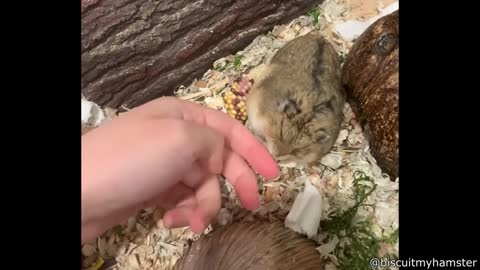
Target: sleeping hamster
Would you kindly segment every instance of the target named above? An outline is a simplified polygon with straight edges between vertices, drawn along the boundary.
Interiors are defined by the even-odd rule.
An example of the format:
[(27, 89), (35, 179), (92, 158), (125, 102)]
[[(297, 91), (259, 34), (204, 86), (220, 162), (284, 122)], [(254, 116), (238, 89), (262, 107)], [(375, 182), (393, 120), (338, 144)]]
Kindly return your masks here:
[(310, 164), (319, 160), (331, 150), (338, 136), (343, 118), (343, 107), (346, 100), (341, 81), (341, 68), (338, 55), (333, 46), (318, 33), (312, 32), (306, 35), (291, 40), (276, 53), (268, 64), (261, 65), (251, 70), (247, 76), (251, 86), (246, 102), (246, 109), (249, 119), (247, 124), (254, 134), (263, 140), (272, 155), (280, 162), (295, 162), (301, 164)]

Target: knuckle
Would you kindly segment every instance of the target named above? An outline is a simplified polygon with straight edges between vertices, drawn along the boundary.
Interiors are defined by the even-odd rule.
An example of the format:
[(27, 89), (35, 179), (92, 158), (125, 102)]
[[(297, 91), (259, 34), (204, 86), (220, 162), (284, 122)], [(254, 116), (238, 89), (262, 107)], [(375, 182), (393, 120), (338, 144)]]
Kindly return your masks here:
[(161, 103), (165, 102), (168, 103), (173, 103), (178, 102), (178, 98), (170, 96), (163, 96), (165, 97), (161, 97), (156, 100)]

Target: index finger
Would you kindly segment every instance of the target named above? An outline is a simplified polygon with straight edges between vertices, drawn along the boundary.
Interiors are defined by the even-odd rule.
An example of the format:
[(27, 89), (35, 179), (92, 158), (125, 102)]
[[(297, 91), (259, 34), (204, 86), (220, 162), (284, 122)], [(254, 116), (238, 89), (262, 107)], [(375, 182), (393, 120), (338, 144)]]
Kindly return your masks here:
[(279, 176), (279, 170), (277, 164), (263, 144), (238, 121), (219, 111), (202, 106), (201, 105), (171, 97), (165, 97), (150, 102), (137, 109), (151, 112), (155, 111), (164, 116), (179, 118), (189, 121), (193, 121), (205, 125), (214, 129), (224, 136), (229, 147), (231, 149), (243, 158), (252, 166), (254, 170), (268, 179), (273, 179)]

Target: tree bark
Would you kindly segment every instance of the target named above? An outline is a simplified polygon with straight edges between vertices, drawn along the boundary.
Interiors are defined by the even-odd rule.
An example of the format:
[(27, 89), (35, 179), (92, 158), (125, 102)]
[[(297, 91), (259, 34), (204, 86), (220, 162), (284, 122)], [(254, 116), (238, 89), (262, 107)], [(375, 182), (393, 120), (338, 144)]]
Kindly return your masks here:
[(102, 106), (117, 108), (121, 106), (134, 107), (161, 96), (173, 94), (173, 90), (180, 86), (189, 84), (209, 69), (215, 60), (240, 50), (249, 44), (256, 37), (272, 29), (275, 25), (284, 23), (307, 12), (309, 8), (321, 2), (321, 0), (194, 0), (82, 0), (81, 14), (82, 18), (82, 39), (81, 43), (82, 61), (82, 76), (81, 83), (83, 95), (88, 99)]

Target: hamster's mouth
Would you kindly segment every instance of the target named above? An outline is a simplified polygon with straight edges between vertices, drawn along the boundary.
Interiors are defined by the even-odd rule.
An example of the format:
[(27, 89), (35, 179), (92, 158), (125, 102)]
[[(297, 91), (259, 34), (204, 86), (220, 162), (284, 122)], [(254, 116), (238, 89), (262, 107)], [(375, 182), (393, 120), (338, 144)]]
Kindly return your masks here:
[(280, 162), (281, 161), (289, 162), (293, 160), (294, 158), (295, 160), (295, 157), (291, 155), (281, 155), (283, 156), (278, 156), (274, 158), (278, 159), (276, 160)]
[(289, 164), (293, 163), (298, 164), (300, 163), (298, 158), (292, 155), (281, 155), (283, 156), (274, 157), (279, 164)]

